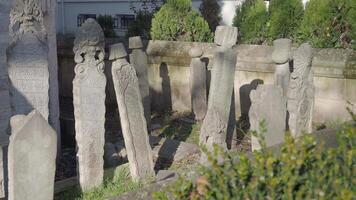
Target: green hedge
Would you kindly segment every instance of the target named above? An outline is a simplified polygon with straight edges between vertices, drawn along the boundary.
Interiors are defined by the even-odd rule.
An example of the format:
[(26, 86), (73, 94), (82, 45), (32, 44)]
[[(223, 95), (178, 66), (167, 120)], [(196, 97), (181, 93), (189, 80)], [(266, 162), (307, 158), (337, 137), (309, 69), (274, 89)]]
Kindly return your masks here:
[(298, 41), (304, 42), (305, 41), (309, 41), (313, 46), (321, 48), (329, 48), (333, 47), (342, 48), (351, 48), (352, 46), (351, 41), (356, 39), (355, 35), (356, 27), (356, 15), (355, 17), (356, 1), (354, 0), (309, 0), (311, 1), (307, 4), (305, 14), (301, 25), (299, 29)]
[(114, 30), (114, 20), (112, 16), (110, 15), (99, 15), (97, 19), (97, 20), (99, 24), (103, 30), (105, 37), (116, 37), (116, 34)]
[[(349, 200), (354, 199), (356, 195), (356, 129), (355, 125), (345, 124), (341, 130), (337, 132), (338, 144), (337, 148), (326, 149), (309, 134), (302, 136), (298, 141), (287, 135), (284, 143), (279, 154), (274, 154), (267, 149), (262, 139), (259, 140), (262, 144), (262, 150), (253, 152), (254, 159), (250, 161), (244, 153), (238, 156), (229, 153), (225, 153), (216, 147), (214, 153), (208, 153), (208, 159), (210, 163), (210, 167), (204, 167), (201, 169), (197, 179), (181, 178), (167, 191), (162, 193), (157, 193), (153, 196), (157, 199), (193, 199), (264, 199), (321, 199), (332, 200), (336, 199)], [(222, 158), (225, 162), (218, 162), (217, 157)], [(352, 119), (356, 120), (355, 114)]]
[(279, 38), (288, 38), (292, 39), (296, 33), (297, 30), (303, 17), (304, 8), (301, 0), (270, 0), (269, 10), (270, 18), (269, 20), (268, 35), (271, 41)]
[(157, 40), (179, 41), (200, 42), (207, 42), (212, 41), (213, 37), (213, 33), (210, 31), (208, 23), (204, 20), (198, 12), (192, 9), (192, 4), (191, 0), (167, 0), (167, 3), (163, 5), (159, 11), (154, 15), (152, 22), (151, 35), (152, 39)]
[(241, 35), (241, 40), (246, 43), (261, 44), (266, 40), (267, 32), (268, 13), (263, 0), (246, 0), (241, 6), (236, 7), (236, 14), (233, 21), (233, 25), (239, 28)]
[(298, 44), (305, 42), (309, 42), (316, 48), (329, 48), (333, 47), (340, 48), (351, 48), (356, 49), (356, 0), (309, 0), (304, 11), (301, 0), (271, 0), (267, 17), (266, 12), (262, 7), (262, 1), (256, 0), (246, 0), (242, 5), (237, 7), (233, 25), (239, 28), (241, 35), (241, 39), (243, 43), (259, 44), (269, 42), (279, 38), (288, 38), (292, 39)]

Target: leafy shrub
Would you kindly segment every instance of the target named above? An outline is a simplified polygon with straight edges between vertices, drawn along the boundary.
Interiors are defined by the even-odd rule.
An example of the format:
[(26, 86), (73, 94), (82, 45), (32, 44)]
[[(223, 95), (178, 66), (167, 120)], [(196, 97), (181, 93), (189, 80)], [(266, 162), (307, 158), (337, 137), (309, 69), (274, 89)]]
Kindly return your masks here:
[(270, 0), (269, 10), (270, 18), (269, 24), (268, 33), (270, 40), (274, 40), (280, 38), (290, 38), (292, 39), (299, 27), (303, 16), (304, 9), (303, 4), (301, 0)]
[(151, 34), (152, 39), (158, 40), (179, 41), (199, 42), (203, 42), (212, 41), (213, 35), (209, 28), (208, 23), (202, 18), (198, 12), (193, 10), (191, 6), (191, 0), (167, 0), (167, 4), (164, 4), (158, 12), (154, 14), (152, 21)]
[(298, 38), (300, 42), (309, 41), (314, 47), (323, 48), (339, 47), (347, 48), (352, 46), (352, 40), (354, 40), (354, 47), (356, 50), (355, 44), (356, 34), (355, 36), (356, 28), (356, 1), (352, 0), (310, 0), (307, 4), (304, 17), (301, 24)]
[(112, 16), (110, 15), (99, 15), (97, 19), (98, 22), (103, 30), (105, 37), (116, 37), (116, 34), (114, 30), (114, 20)]
[(266, 39), (267, 29), (268, 13), (265, 4), (263, 0), (246, 0), (241, 6), (236, 7), (236, 13), (233, 21), (233, 25), (237, 27), (240, 30), (242, 42), (246, 43), (259, 44), (263, 43)]
[[(246, 155), (241, 154), (238, 158), (230, 153), (225, 153), (217, 148), (213, 153), (206, 152), (210, 163), (210, 167), (203, 167), (200, 172), (200, 176), (194, 181), (185, 178), (181, 178), (165, 193), (158, 193), (154, 196), (158, 199), (168, 199), (168, 195), (174, 199), (344, 199), (354, 199), (356, 192), (356, 126), (347, 124), (337, 133), (338, 143), (338, 147), (330, 149), (323, 149), (321, 144), (317, 143), (315, 139), (312, 135), (306, 135), (299, 139), (297, 143), (290, 135), (286, 135), (285, 142), (282, 146), (280, 154), (274, 154), (267, 149), (262, 139), (262, 151), (255, 151), (253, 160), (248, 159)], [(218, 163), (217, 157), (223, 158), (226, 162)]]
[(221, 10), (220, 6), (217, 1), (218, 0), (204, 0), (200, 6), (200, 8), (199, 9), (203, 17), (208, 23), (211, 31), (214, 32), (215, 32), (216, 28), (219, 24), (222, 18), (221, 15)]

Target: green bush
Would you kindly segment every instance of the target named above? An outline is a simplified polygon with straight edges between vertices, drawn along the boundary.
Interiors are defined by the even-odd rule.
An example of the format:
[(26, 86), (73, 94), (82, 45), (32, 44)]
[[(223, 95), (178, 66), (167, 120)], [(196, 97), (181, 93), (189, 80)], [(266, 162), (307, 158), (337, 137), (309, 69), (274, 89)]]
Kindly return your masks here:
[(265, 4), (263, 0), (246, 0), (242, 5), (237, 7), (235, 16), (233, 21), (233, 25), (239, 29), (241, 34), (241, 41), (245, 43), (258, 44), (262, 44), (266, 39), (267, 29), (268, 13)]
[(203, 17), (208, 23), (211, 31), (214, 32), (215, 32), (216, 28), (219, 24), (222, 18), (221, 15), (221, 10), (220, 6), (217, 1), (218, 0), (203, 0), (202, 4), (201, 4), (199, 9)]
[[(338, 199), (343, 200), (354, 199), (356, 195), (356, 126), (349, 124), (345, 124), (343, 128), (337, 133), (338, 143), (338, 148), (323, 149), (322, 144), (318, 143), (312, 135), (305, 135), (297, 141), (287, 134), (284, 143), (279, 154), (274, 154), (268, 150), (262, 140), (262, 150), (253, 152), (254, 160), (249, 160), (247, 156), (242, 154), (237, 157), (230, 153), (225, 153), (217, 148), (213, 153), (207, 153), (210, 167), (203, 167), (198, 178), (193, 181), (185, 178), (180, 178), (167, 192), (155, 194), (156, 199), (175, 199), (284, 199)], [(223, 158), (226, 162), (218, 163), (217, 157)]]
[(151, 12), (143, 11), (145, 10), (141, 10), (137, 12), (135, 20), (131, 23), (130, 23), (128, 28), (127, 37), (141, 36), (141, 38), (147, 40), (151, 39), (150, 34), (151, 27), (151, 23), (153, 15)]
[(159, 11), (155, 14), (152, 20), (151, 35), (152, 39), (157, 40), (179, 41), (200, 42), (205, 42), (212, 41), (213, 35), (209, 28), (208, 23), (202, 18), (198, 12), (193, 10), (191, 6), (191, 0), (167, 0), (167, 3), (163, 5)]
[(116, 37), (116, 34), (114, 30), (114, 20), (112, 16), (110, 15), (99, 15), (97, 19), (98, 22), (103, 30), (105, 37)]
[(271, 41), (280, 38), (288, 38), (292, 39), (296, 33), (300, 25), (303, 15), (304, 9), (303, 4), (301, 0), (270, 0), (269, 10), (270, 18), (268, 32), (269, 37)]
[(298, 40), (301, 42), (309, 41), (314, 47), (323, 48), (339, 47), (348, 48), (352, 47), (352, 39), (354, 42), (354, 47), (356, 50), (355, 44), (356, 34), (355, 36), (356, 28), (356, 0), (310, 0), (306, 7), (305, 14), (300, 27), (299, 31)]

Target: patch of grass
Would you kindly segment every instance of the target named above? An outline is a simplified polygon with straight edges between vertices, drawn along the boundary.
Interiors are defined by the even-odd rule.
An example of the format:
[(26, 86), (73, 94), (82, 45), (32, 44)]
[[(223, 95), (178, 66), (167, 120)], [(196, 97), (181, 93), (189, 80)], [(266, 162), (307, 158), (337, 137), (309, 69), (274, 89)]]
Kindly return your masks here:
[(63, 192), (59, 194), (54, 198), (57, 200), (103, 200), (107, 199), (111, 197), (117, 196), (126, 192), (132, 191), (136, 190), (140, 188), (145, 184), (133, 181), (130, 176), (129, 169), (126, 167), (119, 170), (112, 179), (106, 179), (103, 184), (103, 185), (99, 187), (89, 191), (82, 193), (78, 188), (74, 188), (70, 190)]

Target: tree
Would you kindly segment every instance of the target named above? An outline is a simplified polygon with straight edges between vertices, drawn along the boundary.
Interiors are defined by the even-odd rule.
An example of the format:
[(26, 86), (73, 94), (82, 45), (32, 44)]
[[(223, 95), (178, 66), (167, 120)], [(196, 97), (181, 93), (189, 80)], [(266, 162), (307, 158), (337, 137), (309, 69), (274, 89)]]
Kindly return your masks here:
[(203, 17), (208, 23), (211, 31), (214, 32), (215, 32), (216, 28), (219, 24), (221, 20), (221, 10), (220, 6), (217, 1), (218, 0), (204, 0), (200, 6), (200, 8), (199, 9)]
[(147, 40), (151, 39), (150, 33), (151, 29), (151, 24), (154, 13), (155, 13), (159, 10), (161, 6), (165, 1), (166, 0), (160, 1), (162, 0), (141, 0), (141, 3), (139, 7), (136, 7), (131, 1), (130, 9), (134, 12), (136, 16), (134, 21), (133, 22), (129, 24), (128, 28), (127, 37), (139, 36), (143, 39)]
[(348, 48), (352, 48), (352, 40), (355, 48), (356, 16), (356, 1), (352, 0), (310, 0), (307, 4), (304, 17), (302, 21), (299, 29), (298, 40), (300, 42), (310, 42), (314, 47), (323, 48), (339, 47)]
[(103, 30), (105, 37), (116, 37), (116, 34), (114, 30), (114, 20), (112, 16), (110, 15), (99, 15), (97, 19), (98, 22)]
[(159, 11), (155, 13), (152, 21), (151, 34), (152, 39), (159, 40), (178, 41), (201, 42), (205, 42), (212, 41), (213, 35), (209, 28), (208, 24), (201, 16), (198, 12), (192, 9), (192, 4), (191, 0), (167, 0), (167, 3), (163, 5)]
[(293, 39), (300, 25), (303, 15), (304, 9), (303, 4), (301, 0), (271, 0), (270, 2), (269, 9), (270, 17), (268, 33), (270, 40), (274, 40), (280, 38), (288, 38)]
[(236, 13), (233, 21), (233, 25), (239, 29), (241, 34), (241, 38), (242, 42), (247, 43), (258, 44), (262, 44), (266, 39), (267, 35), (267, 31), (268, 13), (265, 4), (263, 0), (247, 0), (236, 8)]

